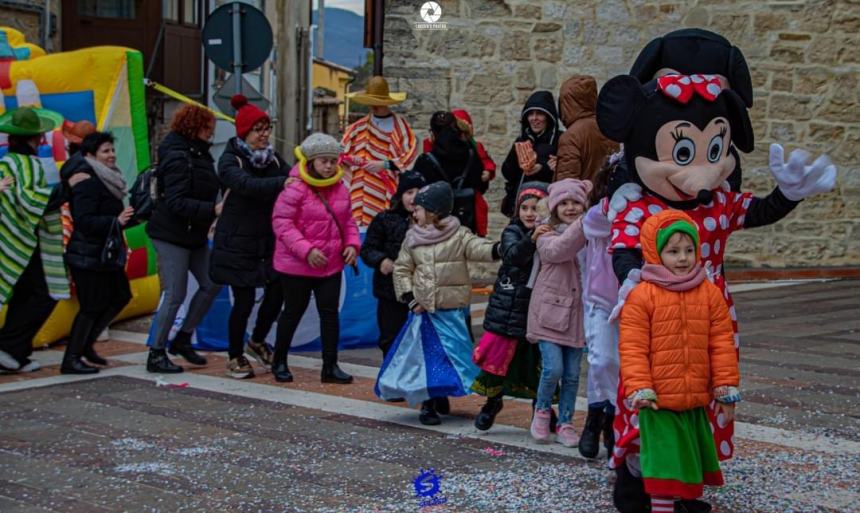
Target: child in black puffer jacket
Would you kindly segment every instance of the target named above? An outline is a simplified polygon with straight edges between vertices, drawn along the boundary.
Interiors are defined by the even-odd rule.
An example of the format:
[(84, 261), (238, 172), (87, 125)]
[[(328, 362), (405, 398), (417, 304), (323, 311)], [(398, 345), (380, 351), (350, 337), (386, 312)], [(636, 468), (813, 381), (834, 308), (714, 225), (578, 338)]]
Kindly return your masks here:
[(472, 386), (474, 391), (488, 398), (475, 420), (475, 427), (480, 430), (488, 430), (503, 407), (502, 396), (507, 395), (534, 399), (539, 379), (540, 367), (540, 354), (535, 345), (529, 343), (525, 338), (531, 290), (528, 286), (537, 247), (535, 241), (546, 227), (538, 227), (537, 201), (547, 196), (547, 183), (533, 181), (522, 184), (516, 197), (515, 216), (502, 233), (500, 247), (502, 262), (485, 315), (484, 326), (485, 332), (473, 353), (473, 360), (482, 370)]
[(374, 269), (373, 284), (373, 294), (378, 299), (377, 320), (380, 333), (379, 346), (385, 355), (407, 319), (409, 310), (407, 305), (397, 300), (392, 279), (393, 268), (410, 223), (412, 213), (414, 209), (414, 198), (417, 190), (427, 184), (424, 178), (419, 172), (407, 171), (400, 176), (397, 190), (392, 200), (392, 207), (377, 215), (369, 225), (360, 253), (360, 257), (366, 265)]

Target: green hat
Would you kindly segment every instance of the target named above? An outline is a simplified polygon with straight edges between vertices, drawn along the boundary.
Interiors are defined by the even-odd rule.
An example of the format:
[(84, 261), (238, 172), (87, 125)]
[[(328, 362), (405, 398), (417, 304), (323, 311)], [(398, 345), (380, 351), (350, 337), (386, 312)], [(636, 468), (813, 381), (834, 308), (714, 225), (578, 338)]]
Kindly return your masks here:
[(687, 235), (692, 239), (695, 248), (697, 248), (696, 253), (698, 256), (699, 236), (697, 228), (693, 225), (685, 220), (677, 220), (665, 227), (658, 229), (656, 242), (658, 254), (662, 252), (663, 249), (673, 234), (678, 233), (683, 233)]
[(5, 133), (10, 135), (31, 136), (38, 135), (55, 129), (62, 125), (63, 121), (63, 116), (56, 112), (44, 109), (31, 107), (21, 107), (6, 112), (0, 116), (0, 133)]

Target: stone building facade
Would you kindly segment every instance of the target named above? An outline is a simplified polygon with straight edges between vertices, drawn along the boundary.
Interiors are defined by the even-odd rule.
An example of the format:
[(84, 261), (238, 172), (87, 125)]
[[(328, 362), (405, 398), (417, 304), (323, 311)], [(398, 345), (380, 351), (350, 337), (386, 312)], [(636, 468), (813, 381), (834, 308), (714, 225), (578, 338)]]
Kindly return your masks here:
[(27, 42), (45, 47), (47, 51), (56, 51), (61, 45), (59, 16), (60, 8), (59, 1), (51, 2), (50, 8), (52, 17), (47, 41), (43, 44), (42, 39), (45, 29), (44, 19), (42, 15), (45, 5), (44, 0), (16, 0), (12, 2), (7, 2), (0, 7), (0, 26), (8, 26), (23, 33)]
[[(860, 266), (860, 115), (860, 4), (855, 0), (781, 0), (759, 1), (706, 0), (677, 1), (611, 0), (438, 0), (447, 30), (416, 30), (421, 2), (389, 1), (385, 24), (385, 73), (395, 89), (410, 93), (402, 108), (423, 137), (431, 114), (434, 110), (464, 107), (472, 114), (478, 136), (499, 165), (519, 131), (520, 108), (531, 91), (545, 88), (557, 94), (560, 84), (572, 73), (594, 74), (600, 85), (613, 76), (626, 73), (641, 48), (653, 38), (682, 27), (702, 27), (723, 34), (744, 52), (751, 70), (756, 94), (751, 115), (757, 141), (755, 152), (742, 157), (745, 189), (764, 195), (775, 185), (766, 166), (771, 141), (830, 155), (840, 169), (835, 192), (804, 202), (786, 219), (776, 225), (734, 234), (727, 260), (737, 266), (804, 267), (809, 266)], [(501, 177), (491, 186), (491, 209), (497, 212), (502, 190)], [(499, 213), (491, 220), (492, 236), (496, 236), (507, 221)]]

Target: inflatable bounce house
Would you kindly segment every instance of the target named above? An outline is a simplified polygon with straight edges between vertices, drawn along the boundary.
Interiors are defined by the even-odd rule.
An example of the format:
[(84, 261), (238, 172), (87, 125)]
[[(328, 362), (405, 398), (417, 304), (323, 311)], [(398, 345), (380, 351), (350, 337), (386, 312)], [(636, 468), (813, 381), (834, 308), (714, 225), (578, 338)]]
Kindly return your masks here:
[[(150, 165), (143, 74), (143, 57), (139, 51), (120, 47), (96, 47), (47, 55), (41, 48), (26, 42), (22, 33), (8, 27), (0, 27), (0, 113), (18, 106), (29, 105), (46, 108), (62, 115), (65, 121), (75, 123), (86, 120), (94, 124), (98, 130), (111, 131), (116, 140), (117, 164), (124, 171), (128, 183), (132, 183), (139, 172)], [(125, 231), (130, 253), (126, 271), (131, 284), (133, 299), (118, 318), (122, 319), (152, 312), (157, 307), (159, 292), (155, 253), (141, 225)], [(69, 300), (61, 301), (34, 340), (34, 346), (43, 346), (68, 336), (78, 305), (74, 296)], [(67, 158), (65, 137), (60, 129), (46, 134), (38, 153), (48, 173), (55, 181), (59, 180), (58, 170)], [(0, 156), (6, 152), (6, 141), (4, 137), (0, 142)], [(5, 313), (0, 309), (0, 324)]]

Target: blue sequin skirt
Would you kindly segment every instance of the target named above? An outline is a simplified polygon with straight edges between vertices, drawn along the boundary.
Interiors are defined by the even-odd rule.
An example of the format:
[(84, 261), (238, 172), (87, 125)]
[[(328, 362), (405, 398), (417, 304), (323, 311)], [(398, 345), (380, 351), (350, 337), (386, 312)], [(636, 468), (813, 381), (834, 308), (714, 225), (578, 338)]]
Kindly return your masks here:
[(416, 315), (411, 314), (389, 351), (381, 367), (374, 390), (377, 396), (385, 400), (403, 398), (411, 405), (416, 405), (431, 398), (469, 395), (472, 384), (480, 370), (472, 361), (473, 343), (466, 325), (467, 309), (450, 309)]

